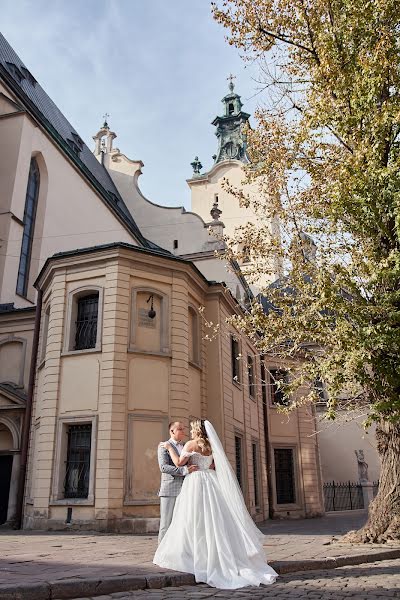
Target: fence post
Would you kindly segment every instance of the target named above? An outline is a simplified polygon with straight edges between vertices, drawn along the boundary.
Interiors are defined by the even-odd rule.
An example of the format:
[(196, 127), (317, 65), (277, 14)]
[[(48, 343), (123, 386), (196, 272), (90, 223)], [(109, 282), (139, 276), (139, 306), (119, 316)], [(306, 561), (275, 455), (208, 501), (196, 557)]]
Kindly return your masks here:
[(361, 481), (361, 484), (363, 495), (364, 509), (368, 509), (370, 503), (373, 499), (373, 483), (369, 481)]
[(336, 510), (335, 505), (335, 484), (334, 480), (332, 481), (333, 487), (333, 511), (335, 511)]
[(348, 484), (349, 492), (350, 508), (351, 511), (353, 509), (352, 500), (352, 490), (351, 481), (349, 480)]

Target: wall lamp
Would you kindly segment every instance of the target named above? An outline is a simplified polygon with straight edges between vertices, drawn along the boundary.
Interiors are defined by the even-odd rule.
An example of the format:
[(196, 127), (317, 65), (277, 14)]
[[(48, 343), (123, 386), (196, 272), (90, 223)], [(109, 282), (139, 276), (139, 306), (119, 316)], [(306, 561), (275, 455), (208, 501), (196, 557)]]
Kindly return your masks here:
[(154, 296), (155, 295), (151, 294), (148, 299), (147, 302), (148, 304), (151, 300), (150, 309), (148, 312), (148, 316), (150, 319), (154, 319), (156, 315), (156, 310), (155, 312), (153, 304), (154, 300)]

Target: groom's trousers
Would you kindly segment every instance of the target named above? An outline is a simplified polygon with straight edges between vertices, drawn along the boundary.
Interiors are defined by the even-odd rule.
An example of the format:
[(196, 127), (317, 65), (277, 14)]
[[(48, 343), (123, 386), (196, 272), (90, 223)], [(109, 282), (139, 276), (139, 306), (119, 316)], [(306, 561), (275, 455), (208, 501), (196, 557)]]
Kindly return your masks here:
[(158, 539), (158, 543), (160, 543), (169, 527), (171, 523), (175, 504), (177, 496), (160, 496), (160, 523)]

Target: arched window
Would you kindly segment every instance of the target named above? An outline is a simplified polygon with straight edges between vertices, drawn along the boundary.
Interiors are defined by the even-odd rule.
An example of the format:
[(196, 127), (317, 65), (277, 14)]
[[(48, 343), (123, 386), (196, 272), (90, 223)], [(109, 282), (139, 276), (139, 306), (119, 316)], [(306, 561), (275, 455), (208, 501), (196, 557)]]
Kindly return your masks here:
[(103, 296), (103, 288), (96, 286), (85, 287), (70, 291), (68, 299), (67, 316), (65, 330), (64, 352), (101, 351)]
[(40, 176), (38, 166), (34, 157), (31, 161), (26, 196), (24, 215), (23, 221), (24, 225), (22, 240), (19, 266), (18, 273), (16, 292), (22, 296), (26, 296), (29, 278), (32, 244), (33, 240), (38, 196), (40, 180)]
[(228, 110), (228, 114), (231, 115), (234, 113), (234, 105), (233, 103), (229, 103)]

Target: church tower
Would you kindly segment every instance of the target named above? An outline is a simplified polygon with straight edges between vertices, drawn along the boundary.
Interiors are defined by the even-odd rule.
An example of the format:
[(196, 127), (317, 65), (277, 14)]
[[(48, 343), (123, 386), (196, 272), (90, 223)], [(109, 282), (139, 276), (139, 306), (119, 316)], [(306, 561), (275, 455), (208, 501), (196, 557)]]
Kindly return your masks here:
[(223, 107), (223, 115), (215, 118), (212, 123), (216, 128), (216, 133), (219, 143), (217, 155), (215, 155), (215, 163), (235, 159), (245, 163), (249, 162), (246, 151), (246, 144), (244, 130), (244, 125), (248, 122), (250, 115), (242, 111), (242, 103), (239, 95), (234, 92), (233, 76), (230, 76), (229, 93), (222, 99)]
[[(230, 237), (234, 235), (237, 228), (249, 222), (257, 223), (257, 216), (251, 208), (240, 207), (238, 199), (227, 192), (225, 186), (227, 180), (232, 187), (243, 190), (244, 166), (250, 162), (247, 154), (245, 128), (249, 121), (250, 115), (242, 110), (243, 106), (239, 95), (234, 91), (233, 77), (229, 76), (229, 93), (222, 98), (223, 109), (222, 115), (215, 118), (212, 123), (216, 128), (215, 133), (218, 139), (218, 146), (217, 153), (213, 155), (213, 164), (208, 171), (202, 173), (202, 165), (197, 155), (191, 164), (193, 171), (192, 177), (187, 182), (191, 190), (191, 205), (192, 211), (200, 215), (204, 221), (208, 221), (211, 206), (216, 205), (222, 211), (225, 227), (224, 234)], [(251, 264), (251, 257), (246, 253), (246, 249), (239, 244), (237, 250), (243, 254), (242, 265), (243, 273)], [(277, 263), (274, 267), (274, 274), (266, 278), (272, 281), (281, 275), (281, 265)], [(275, 221), (270, 224), (271, 235), (279, 238), (279, 224)], [(258, 195), (258, 189), (256, 183), (246, 187), (244, 191), (250, 195)], [(257, 286), (253, 286), (253, 291), (257, 292)]]

